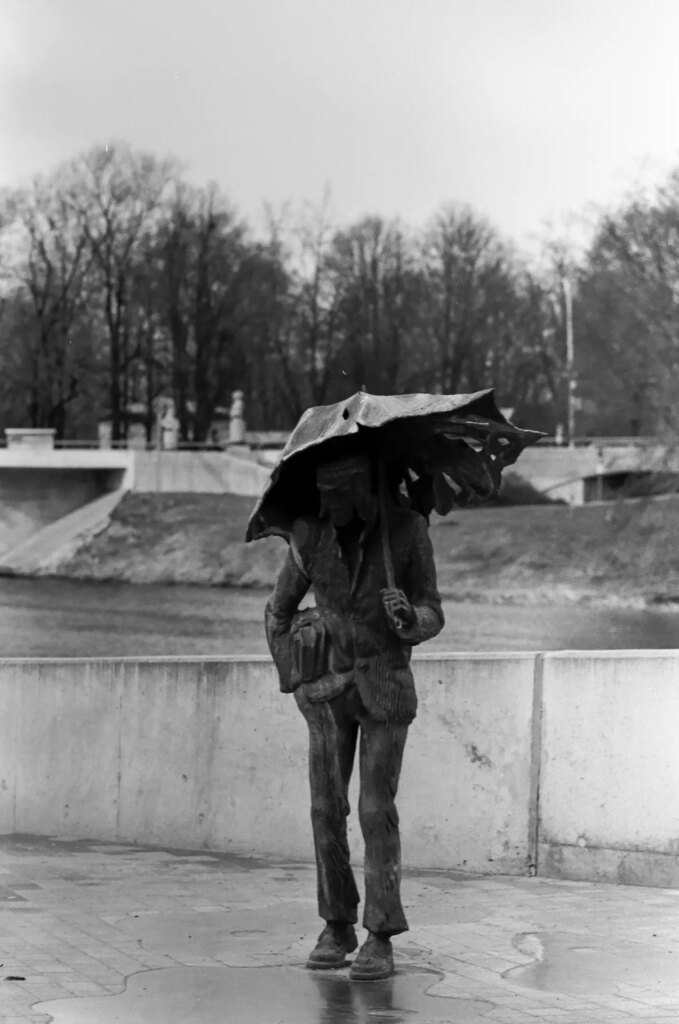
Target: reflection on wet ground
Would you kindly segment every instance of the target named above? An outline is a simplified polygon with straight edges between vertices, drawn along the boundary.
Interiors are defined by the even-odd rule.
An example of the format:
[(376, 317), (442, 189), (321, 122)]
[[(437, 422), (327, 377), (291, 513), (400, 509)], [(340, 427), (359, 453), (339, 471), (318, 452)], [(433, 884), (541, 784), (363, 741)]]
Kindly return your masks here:
[(0, 838), (0, 878), (5, 899), (0, 902), (0, 1020), (62, 1024), (381, 1024), (536, 1024), (589, 1024), (641, 1020), (648, 1024), (674, 1024), (679, 1018), (679, 891), (519, 877), (462, 876), (458, 873), (408, 872), (403, 888), (411, 931), (394, 938), (396, 976), (373, 984), (350, 982), (347, 971), (309, 972), (303, 966), (320, 928), (315, 901), (315, 871), (312, 864), (286, 861), (255, 861), (203, 851), (167, 850), (147, 846), (18, 836)]
[[(630, 992), (642, 993), (650, 983), (659, 986), (676, 981), (679, 977), (679, 967), (676, 946), (650, 950), (643, 941), (635, 942), (633, 938), (618, 938), (613, 947), (591, 933), (562, 932), (557, 934), (540, 932), (520, 934), (514, 937), (513, 944), (518, 951), (533, 957), (535, 962), (526, 966), (519, 966), (506, 971), (503, 976), (518, 984), (544, 991), (555, 991), (575, 996), (605, 993), (609, 991), (613, 980)], [(676, 897), (673, 904), (679, 909), (679, 901)]]
[(439, 975), (404, 969), (387, 981), (367, 983), (350, 982), (346, 972), (309, 972), (300, 967), (255, 969), (249, 968), (201, 968), (197, 967), (151, 971), (131, 976), (122, 995), (99, 998), (83, 998), (42, 1004), (39, 1010), (53, 1014), (54, 1024), (176, 1024), (198, 1020), (226, 1024), (387, 1024), (414, 1024), (418, 1021), (464, 1024), (478, 1019), (479, 1013), (493, 1009), (491, 1002), (471, 998), (439, 997), (426, 994)]

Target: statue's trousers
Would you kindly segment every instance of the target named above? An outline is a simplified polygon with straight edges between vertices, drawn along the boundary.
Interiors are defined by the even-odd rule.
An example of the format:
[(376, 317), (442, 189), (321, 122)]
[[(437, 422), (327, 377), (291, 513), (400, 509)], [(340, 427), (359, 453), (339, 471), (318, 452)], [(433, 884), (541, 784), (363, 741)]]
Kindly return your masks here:
[(400, 847), (399, 822), (395, 801), (408, 725), (401, 722), (380, 722), (367, 713), (353, 684), (330, 702), (311, 703), (304, 695), (304, 685), (296, 691), (297, 702), (309, 725), (309, 768), (311, 795), (311, 812), (317, 868), (319, 915), (327, 921), (356, 922), (359, 896), (351, 867), (347, 840), (348, 790), (358, 741), (360, 779), (359, 818), (365, 845), (365, 902), (363, 926), (371, 932), (394, 935), (409, 929), (400, 900)]

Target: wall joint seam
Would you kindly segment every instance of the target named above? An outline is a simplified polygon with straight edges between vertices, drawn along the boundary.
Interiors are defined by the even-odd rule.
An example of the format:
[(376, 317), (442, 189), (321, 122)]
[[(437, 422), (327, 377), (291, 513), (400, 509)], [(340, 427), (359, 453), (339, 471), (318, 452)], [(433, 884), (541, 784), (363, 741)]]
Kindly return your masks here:
[(544, 653), (537, 653), (535, 659), (533, 677), (533, 694), (531, 718), (531, 737), (529, 791), (527, 873), (532, 877), (538, 875), (539, 871), (538, 855), (539, 843), (540, 808), (540, 779), (542, 748), (543, 703)]

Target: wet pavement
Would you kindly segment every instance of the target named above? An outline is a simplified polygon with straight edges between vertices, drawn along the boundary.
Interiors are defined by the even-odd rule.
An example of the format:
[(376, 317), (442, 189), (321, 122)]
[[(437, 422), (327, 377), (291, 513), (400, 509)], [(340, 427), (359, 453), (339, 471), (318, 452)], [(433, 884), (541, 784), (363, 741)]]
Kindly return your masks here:
[(309, 973), (303, 965), (322, 925), (316, 916), (314, 870), (311, 864), (246, 860), (231, 855), (15, 836), (0, 839), (0, 1021), (9, 1024), (28, 1021), (61, 1024), (340, 1024), (441, 1024), (536, 1024), (595, 1024), (636, 1020), (660, 1024), (679, 1021), (679, 891), (525, 878), (464, 876), (442, 872), (405, 872), (402, 894), (412, 930), (394, 939), (396, 975), (385, 982), (350, 983), (347, 970)]

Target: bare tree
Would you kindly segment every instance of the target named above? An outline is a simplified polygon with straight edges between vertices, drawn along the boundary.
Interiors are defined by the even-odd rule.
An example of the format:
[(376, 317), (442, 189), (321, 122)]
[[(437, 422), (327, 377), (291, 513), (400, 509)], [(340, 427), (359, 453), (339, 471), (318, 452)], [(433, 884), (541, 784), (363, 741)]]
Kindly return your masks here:
[(267, 236), (254, 247), (250, 258), (251, 274), (247, 297), (249, 305), (249, 342), (248, 346), (249, 416), (252, 422), (264, 428), (293, 426), (305, 408), (304, 401), (305, 382), (302, 367), (297, 364), (294, 328), (296, 314), (293, 273), (285, 240), (286, 234), (285, 214), (278, 215), (269, 207), (267, 213)]
[(92, 355), (82, 324), (90, 293), (89, 281), (92, 258), (88, 248), (86, 226), (80, 213), (72, 208), (65, 197), (58, 174), (50, 178), (36, 179), (30, 187), (10, 194), (5, 201), (5, 243), (8, 285), (14, 292), (14, 313), (24, 312), (13, 322), (26, 346), (14, 366), (18, 376), (14, 384), (28, 392), (27, 421), (34, 427), (54, 427), (59, 438), (64, 436), (68, 406), (82, 393), (83, 375), (91, 365)]
[(296, 422), (306, 407), (333, 400), (338, 386), (346, 393), (346, 375), (342, 375), (341, 356), (344, 340), (339, 321), (339, 298), (337, 269), (335, 265), (334, 240), (336, 229), (329, 215), (327, 195), (318, 207), (310, 206), (292, 218), (288, 209), (277, 212), (267, 209), (267, 239), (259, 248), (259, 276), (256, 286), (268, 313), (268, 323), (260, 333), (262, 357), (275, 383), (277, 395), (271, 403), (279, 408), (284, 421), (289, 424)]
[(599, 423), (620, 432), (656, 434), (676, 438), (679, 428), (673, 384), (679, 372), (679, 170), (651, 195), (635, 195), (618, 212), (603, 216), (580, 275), (578, 313), (581, 325), (579, 345), (583, 360), (586, 395), (601, 408)]
[[(65, 428), (65, 409), (76, 410), (87, 395), (98, 403), (106, 392), (114, 439), (125, 436), (130, 402), (145, 407), (147, 436), (152, 434), (155, 399), (172, 391), (184, 441), (204, 441), (217, 410), (237, 387), (249, 393), (250, 420), (262, 427), (291, 426), (309, 405), (337, 401), (362, 387), (381, 393), (426, 390), (465, 391), (495, 384), (500, 400), (552, 429), (564, 402), (563, 308), (558, 301), (558, 264), (542, 279), (530, 274), (491, 226), (467, 207), (444, 206), (420, 233), (409, 232), (399, 222), (373, 216), (339, 228), (330, 215), (328, 198), (294, 217), (269, 215), (267, 236), (255, 243), (247, 227), (216, 187), (192, 188), (183, 182), (174, 163), (115, 143), (84, 154), (31, 191), (16, 194), (3, 210), (11, 212), (11, 232), (0, 216), (0, 237), (12, 252), (12, 282), (4, 287), (8, 314), (0, 328), (0, 361), (26, 395), (27, 420)], [(587, 265), (573, 273), (582, 366), (589, 366), (588, 395), (611, 386), (604, 355), (596, 363), (593, 353), (626, 353), (616, 363), (618, 377), (639, 378), (632, 334), (652, 338), (657, 365), (652, 378), (664, 380), (674, 365), (677, 318), (679, 247), (676, 237), (677, 182), (672, 180), (661, 197), (602, 224)], [(616, 293), (619, 299), (612, 336), (604, 312)], [(8, 323), (24, 343), (11, 346)]]
[[(247, 334), (246, 295), (252, 268), (253, 252), (247, 241), (244, 224), (214, 186), (201, 190), (181, 186), (176, 191), (169, 215), (159, 234), (159, 242), (163, 265), (165, 314), (172, 342), (173, 364), (173, 390), (183, 438), (204, 441), (217, 408), (228, 401), (230, 391), (242, 383), (246, 373), (245, 339)], [(194, 406), (193, 416), (189, 416), (189, 402)]]
[(132, 299), (135, 278), (140, 266), (141, 242), (161, 214), (163, 200), (176, 169), (173, 161), (160, 161), (150, 154), (134, 152), (128, 145), (118, 143), (96, 148), (78, 159), (70, 167), (71, 181), (68, 193), (72, 209), (84, 225), (102, 304), (109, 358), (109, 397), (113, 440), (119, 440), (126, 431), (126, 409), (129, 397), (130, 369), (132, 361), (141, 355), (137, 346), (133, 348)]
[(425, 233), (423, 255), (428, 281), (430, 331), (438, 354), (437, 383), (443, 392), (453, 392), (482, 386), (484, 374), (483, 353), (489, 337), (496, 328), (491, 317), (494, 294), (504, 287), (506, 254), (504, 248), (490, 225), (465, 207), (446, 206), (436, 215)]
[(388, 222), (378, 217), (370, 217), (338, 233), (335, 240), (335, 260), (346, 355), (353, 387), (365, 385), (368, 390), (379, 393), (402, 391), (420, 378), (427, 359), (423, 347), (422, 302), (424, 298), (422, 277), (413, 244), (397, 221)]

